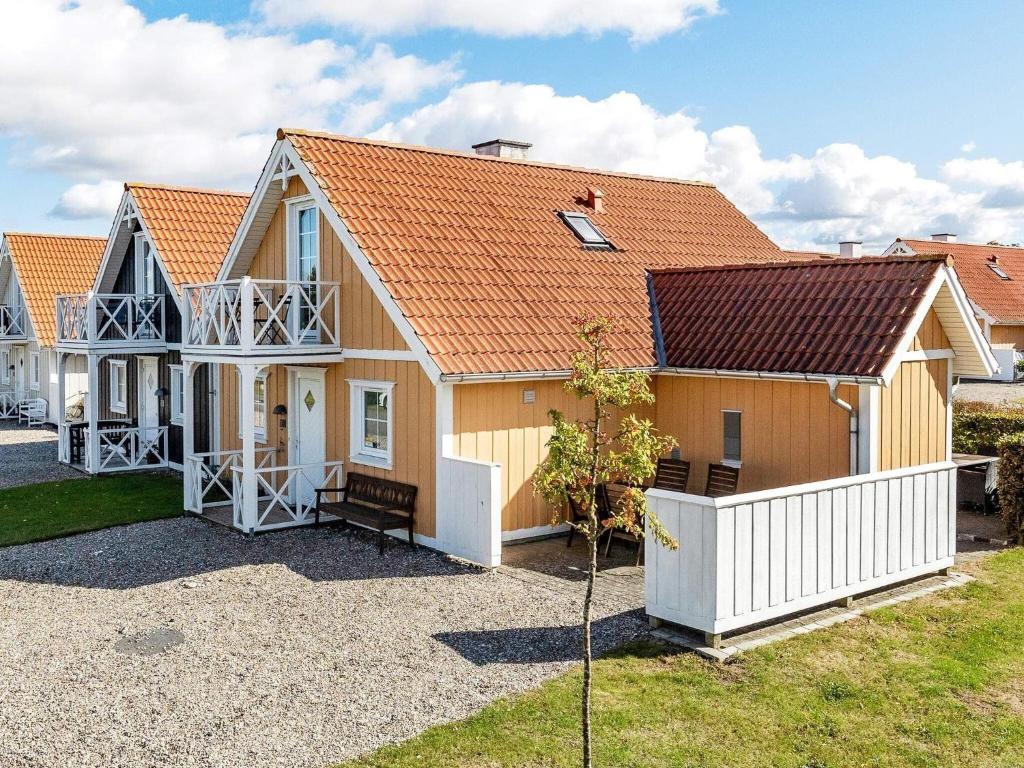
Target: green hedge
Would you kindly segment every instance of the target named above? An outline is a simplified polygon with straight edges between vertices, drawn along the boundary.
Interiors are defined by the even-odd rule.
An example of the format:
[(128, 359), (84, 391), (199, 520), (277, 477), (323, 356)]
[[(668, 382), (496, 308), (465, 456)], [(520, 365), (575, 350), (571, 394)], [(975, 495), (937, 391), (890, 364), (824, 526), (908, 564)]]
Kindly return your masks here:
[(1024, 433), (1024, 405), (997, 406), (989, 403), (970, 401), (953, 401), (953, 452), (997, 456), (1000, 440), (1006, 436)]
[(1010, 537), (1019, 543), (1024, 533), (1024, 431), (1003, 436), (998, 443), (998, 454), (1000, 459), (998, 468), (997, 483), (1000, 509)]

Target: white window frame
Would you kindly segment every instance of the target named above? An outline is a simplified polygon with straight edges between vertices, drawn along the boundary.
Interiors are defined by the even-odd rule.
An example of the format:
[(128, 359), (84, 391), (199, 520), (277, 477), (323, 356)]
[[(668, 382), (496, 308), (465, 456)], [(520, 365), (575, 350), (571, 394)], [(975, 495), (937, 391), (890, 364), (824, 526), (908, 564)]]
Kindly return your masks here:
[[(723, 458), (721, 463), (726, 466), (738, 468), (742, 467), (743, 445), (743, 434), (742, 419), (743, 411), (736, 409), (722, 409), (723, 440), (722, 449)], [(738, 458), (731, 458), (726, 455), (726, 442), (727, 436), (725, 432), (725, 428), (726, 414), (738, 414), (740, 428)]]
[[(157, 281), (158, 267), (154, 250), (143, 232), (139, 232), (134, 235), (135, 253), (135, 279), (136, 295), (155, 295), (157, 291), (158, 279)], [(148, 258), (152, 265), (152, 291), (146, 284), (146, 273), (145, 269), (148, 250)]]
[(41, 387), (41, 361), (39, 352), (30, 352), (30, 371), (29, 375), (30, 379), (29, 385), (31, 390), (38, 391)]
[(183, 396), (184, 382), (184, 369), (182, 365), (169, 365), (170, 375), (170, 420), (171, 424), (182, 426), (184, 423), (184, 400)]
[(8, 386), (11, 382), (11, 374), (9, 370), (12, 358), (8, 349), (6, 348), (0, 350), (0, 366), (2, 366), (2, 370), (0, 370), (0, 383)]
[[(110, 359), (109, 364), (109, 405), (111, 412), (127, 415), (127, 397), (128, 383), (127, 360)], [(121, 386), (120, 377), (123, 373), (125, 385)]]
[[(314, 197), (310, 195), (286, 199), (286, 276), (289, 281), (301, 281), (300, 271), (299, 220), (301, 212), (309, 210), (314, 211), (315, 233), (315, 240), (314, 244), (316, 271), (316, 282), (323, 281), (321, 243), (321, 225), (318, 205)], [(297, 299), (290, 314), (289, 323), (296, 341), (302, 343), (319, 343), (319, 334), (313, 329), (298, 339), (298, 332), (302, 324), (302, 311), (295, 311), (302, 302)]]
[[(349, 458), (350, 462), (389, 470), (393, 468), (394, 442), (394, 405), (393, 390), (396, 382), (349, 379), (348, 382), (350, 390), (350, 441)], [(365, 396), (366, 392), (378, 392), (384, 394), (387, 400), (387, 450), (364, 447), (365, 403)]]
[[(265, 372), (256, 376), (253, 384), (254, 388), (253, 395), (254, 408), (253, 419), (253, 431), (255, 442), (262, 444), (267, 444), (267, 426), (269, 422), (269, 410), (267, 405), (269, 401), (268, 381), (269, 373)], [(264, 393), (262, 407), (264, 429), (259, 429), (255, 426), (257, 422), (256, 413), (260, 408), (260, 404), (256, 397), (256, 384), (261, 382)], [(240, 373), (237, 378), (238, 408), (237, 418), (239, 439), (243, 439), (241, 427), (242, 423), (241, 404), (241, 387), (242, 381)]]

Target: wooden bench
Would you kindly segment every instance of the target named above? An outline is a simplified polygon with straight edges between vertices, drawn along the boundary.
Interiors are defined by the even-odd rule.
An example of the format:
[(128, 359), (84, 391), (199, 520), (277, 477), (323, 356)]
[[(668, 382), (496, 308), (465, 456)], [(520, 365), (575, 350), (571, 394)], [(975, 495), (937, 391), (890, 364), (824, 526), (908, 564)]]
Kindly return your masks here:
[[(409, 484), (374, 477), (349, 471), (346, 476), (346, 483), (344, 488), (317, 488), (316, 495), (315, 526), (320, 526), (321, 512), (332, 514), (344, 523), (352, 522), (372, 528), (378, 532), (380, 552), (383, 553), (385, 542), (385, 531), (400, 528), (407, 528), (409, 544), (414, 548), (414, 509), (417, 487)], [(332, 493), (341, 494), (341, 500), (332, 502), (323, 500), (323, 495)]]

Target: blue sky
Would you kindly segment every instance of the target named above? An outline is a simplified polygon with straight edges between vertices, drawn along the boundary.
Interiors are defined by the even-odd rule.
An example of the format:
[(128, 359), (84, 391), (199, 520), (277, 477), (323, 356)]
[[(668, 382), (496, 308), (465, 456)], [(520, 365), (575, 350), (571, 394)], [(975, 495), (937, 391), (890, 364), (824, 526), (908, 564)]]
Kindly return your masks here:
[[(74, 17), (56, 0), (40, 0), (40, 16), (0, 9), (4, 28), (53, 25), (52, 34), (28, 41), (21, 53), (52, 57), (49, 44), (70, 52), (66, 73), (57, 65), (7, 84), (0, 65), (0, 98), (16, 107), (0, 123), (0, 228), (105, 234), (111, 222), (104, 212), (124, 178), (250, 188), (279, 122), (458, 147), (496, 131), (534, 142), (542, 159), (711, 179), (784, 246), (822, 247), (849, 235), (877, 244), (932, 227), (958, 228), (964, 236), (1009, 241), (1024, 239), (1024, 149), (1019, 115), (1024, 95), (1024, 58), (1014, 54), (1024, 22), (1024, 4), (1007, 2), (718, 2), (717, 13), (704, 13), (714, 0), (657, 0), (661, 7), (692, 13), (694, 19), (651, 29), (624, 22), (604, 30), (563, 34), (557, 17), (526, 32), (494, 21), (482, 31), (471, 21), (433, 24), (457, 3), (441, 0), (418, 22), (367, 31), (374, 8), (386, 17), (388, 0), (336, 17), (328, 0), (302, 4), (327, 10), (293, 22), (283, 0), (204, 3), (161, 0), (80, 0)], [(235, 81), (246, 62), (248, 40), (271, 40), (275, 51), (260, 61), (304, 62), (309, 71), (275, 84), (274, 74)], [(558, 0), (569, 20), (600, 0)], [(153, 71), (126, 73), (144, 51)]]

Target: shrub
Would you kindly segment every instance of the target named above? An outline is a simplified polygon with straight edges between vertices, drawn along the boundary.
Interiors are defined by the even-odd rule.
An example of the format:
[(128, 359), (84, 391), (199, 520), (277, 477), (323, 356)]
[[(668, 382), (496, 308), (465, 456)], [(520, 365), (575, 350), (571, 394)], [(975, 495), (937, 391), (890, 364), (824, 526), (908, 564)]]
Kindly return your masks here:
[(994, 405), (989, 403), (972, 401), (953, 401), (953, 452), (998, 456), (998, 442), (1005, 436), (1024, 432), (1024, 405)]
[(1009, 536), (1019, 544), (1024, 533), (1024, 431), (1013, 434), (1005, 435), (999, 440), (998, 447), (999, 463), (997, 477), (997, 483), (1000, 508)]

